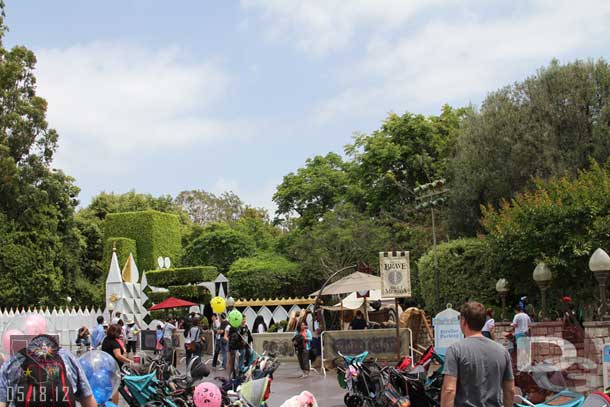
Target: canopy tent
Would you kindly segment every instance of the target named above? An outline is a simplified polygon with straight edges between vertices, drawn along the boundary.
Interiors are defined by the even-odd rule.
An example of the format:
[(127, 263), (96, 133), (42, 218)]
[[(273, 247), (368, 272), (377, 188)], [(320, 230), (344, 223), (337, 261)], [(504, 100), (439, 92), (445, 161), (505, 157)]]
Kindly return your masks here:
[[(381, 290), (381, 278), (370, 274), (359, 272), (355, 272), (325, 287), (322, 292), (322, 295), (334, 295), (354, 293), (358, 291)], [(319, 290), (309, 295), (312, 296), (316, 296), (319, 294)]]
[(153, 311), (157, 310), (173, 308), (190, 307), (196, 305), (195, 303), (173, 297), (170, 297), (160, 303), (153, 306), (149, 308), (149, 311)]
[[(332, 311), (351, 310), (361, 309), (365, 302), (365, 298), (358, 298), (357, 293), (353, 292), (338, 303), (333, 306), (323, 306), (322, 308), (326, 310)], [(394, 298), (381, 298), (381, 290), (370, 290), (369, 296), (366, 300), (368, 305), (368, 311), (371, 311), (370, 302), (380, 300), (382, 303), (384, 305), (393, 307), (394, 303)]]

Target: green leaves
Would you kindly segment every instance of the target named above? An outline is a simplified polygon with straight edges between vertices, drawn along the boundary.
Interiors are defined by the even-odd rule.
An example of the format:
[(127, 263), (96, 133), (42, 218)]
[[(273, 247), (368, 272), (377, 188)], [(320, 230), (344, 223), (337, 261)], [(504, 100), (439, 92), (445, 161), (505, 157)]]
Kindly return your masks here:
[(147, 281), (149, 285), (157, 287), (164, 287), (193, 284), (204, 282), (210, 282), (215, 280), (219, 273), (215, 266), (198, 266), (196, 267), (187, 267), (167, 269), (146, 272)]

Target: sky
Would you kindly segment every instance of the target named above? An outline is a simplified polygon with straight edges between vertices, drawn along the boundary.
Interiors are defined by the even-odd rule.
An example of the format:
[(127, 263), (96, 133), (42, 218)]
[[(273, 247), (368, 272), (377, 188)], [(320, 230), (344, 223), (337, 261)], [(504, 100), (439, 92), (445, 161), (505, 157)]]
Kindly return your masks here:
[(488, 93), (533, 74), (554, 58), (564, 62), (610, 57), (610, 0), (526, 0), (501, 1), (479, 0), (279, 0), (205, 1), (111, 0), (100, 2), (73, 0), (6, 0), (6, 22), (10, 30), (4, 41), (5, 46), (24, 45), (37, 53), (38, 94), (48, 100), (48, 121), (59, 133), (59, 147), (53, 165), (77, 179), (82, 207), (101, 191), (121, 193), (131, 190), (160, 196), (198, 188), (218, 194), (231, 189), (250, 205), (274, 210), (272, 197), (283, 176), (303, 166), (307, 158), (333, 151), (340, 154), (356, 132), (370, 133), (378, 128), (389, 112), (437, 114), (445, 103), (454, 106), (479, 105)]

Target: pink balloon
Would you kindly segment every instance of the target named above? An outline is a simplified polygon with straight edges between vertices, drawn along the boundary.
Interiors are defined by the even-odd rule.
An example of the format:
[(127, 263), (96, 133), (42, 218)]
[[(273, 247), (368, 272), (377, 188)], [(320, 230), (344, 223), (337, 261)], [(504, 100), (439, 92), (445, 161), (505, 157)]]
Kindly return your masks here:
[(222, 397), (220, 389), (213, 383), (208, 382), (204, 382), (197, 385), (193, 394), (193, 400), (196, 407), (221, 407), (222, 403)]
[(18, 335), (24, 335), (22, 334), (24, 333), (19, 330), (15, 329), (10, 329), (3, 333), (3, 335), (2, 342), (4, 347), (4, 351), (8, 354), (10, 353), (10, 340), (11, 336)]
[(47, 324), (46, 319), (42, 316), (38, 314), (33, 314), (28, 316), (25, 323), (25, 331), (27, 335), (36, 335), (45, 334), (47, 330)]

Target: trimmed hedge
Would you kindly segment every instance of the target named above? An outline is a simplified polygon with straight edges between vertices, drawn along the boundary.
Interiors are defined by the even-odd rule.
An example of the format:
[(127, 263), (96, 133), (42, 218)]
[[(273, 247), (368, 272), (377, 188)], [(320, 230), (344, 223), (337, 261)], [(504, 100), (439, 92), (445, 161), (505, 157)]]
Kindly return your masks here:
[(150, 302), (157, 304), (170, 297), (174, 297), (185, 300), (194, 302), (200, 304), (208, 304), (211, 299), (211, 294), (206, 288), (194, 285), (186, 285), (182, 286), (169, 286), (169, 292), (152, 292), (147, 294)]
[(149, 285), (157, 287), (165, 287), (192, 284), (203, 282), (212, 282), (219, 274), (215, 266), (199, 266), (197, 267), (187, 267), (150, 271), (146, 272), (147, 281)]
[(169, 292), (151, 292), (147, 294), (148, 298), (148, 300), (152, 303), (157, 304), (163, 301), (172, 296)]
[[(495, 290), (495, 284), (501, 273), (490, 266), (489, 248), (486, 241), (474, 238), (469, 239), (459, 239), (437, 245), (437, 255), (440, 278), (440, 288), (441, 310), (448, 303), (452, 304), (454, 309), (459, 309), (462, 304), (469, 300), (479, 301), (487, 306), (498, 303), (498, 295)], [(419, 259), (418, 266), (421, 292), (427, 306), (433, 306), (435, 302), (435, 280), (434, 255), (433, 249)]]
[(180, 265), (182, 251), (179, 219), (176, 215), (149, 210), (150, 211), (116, 213), (107, 215), (104, 222), (104, 236), (106, 240), (111, 237), (123, 237), (135, 240), (137, 245), (138, 266), (142, 271), (157, 269), (157, 258), (161, 256), (170, 258), (173, 264)]
[(105, 241), (103, 263), (105, 266), (104, 271), (104, 275), (107, 275), (109, 268), (112, 252), (113, 244), (115, 244), (119, 265), (122, 268), (127, 260), (131, 252), (137, 265), (137, 245), (135, 240), (129, 238), (119, 237), (110, 237)]

